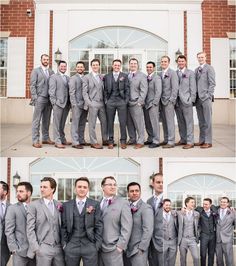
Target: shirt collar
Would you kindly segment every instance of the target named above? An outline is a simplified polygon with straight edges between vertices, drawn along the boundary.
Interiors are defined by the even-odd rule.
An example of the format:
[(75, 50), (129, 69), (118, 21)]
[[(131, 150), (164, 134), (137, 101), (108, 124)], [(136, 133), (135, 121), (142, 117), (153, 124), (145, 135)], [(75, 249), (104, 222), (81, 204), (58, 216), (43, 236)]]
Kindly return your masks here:
[(165, 74), (169, 69), (169, 67), (164, 70), (161, 71)]
[(141, 199), (138, 200), (134, 202), (131, 202), (130, 200), (130, 204), (134, 204), (132, 205), (136, 207), (137, 205), (140, 200)]
[(76, 204), (78, 204), (78, 202), (82, 201), (85, 205), (85, 203), (87, 199), (87, 197), (86, 197), (83, 199), (82, 200), (76, 197)]
[(206, 63), (203, 64), (199, 66), (199, 67), (203, 68), (206, 64)]
[(4, 204), (2, 205), (6, 206), (6, 201), (7, 203), (6, 199), (2, 201), (0, 201), (0, 204)]
[(58, 72), (61, 76), (65, 76), (65, 72), (64, 74), (59, 71)]
[(96, 73), (92, 71), (92, 75), (95, 77), (101, 75), (98, 73)]
[(158, 195), (154, 194), (156, 195), (153, 196), (159, 200), (163, 197), (163, 193), (162, 193)]
[(42, 64), (41, 66), (43, 70), (44, 71), (49, 69), (49, 67), (44, 67)]
[(118, 75), (119, 77), (120, 72), (114, 72), (113, 70), (113, 76), (116, 75)]
[(185, 67), (182, 69), (178, 68), (180, 69), (177, 69), (183, 73), (185, 72), (186, 67)]
[(48, 203), (52, 201), (53, 203), (53, 199), (51, 200), (44, 198), (43, 199), (45, 204), (48, 205)]
[(149, 77), (152, 77), (154, 74), (154, 72), (150, 73), (152, 74), (148, 74)]

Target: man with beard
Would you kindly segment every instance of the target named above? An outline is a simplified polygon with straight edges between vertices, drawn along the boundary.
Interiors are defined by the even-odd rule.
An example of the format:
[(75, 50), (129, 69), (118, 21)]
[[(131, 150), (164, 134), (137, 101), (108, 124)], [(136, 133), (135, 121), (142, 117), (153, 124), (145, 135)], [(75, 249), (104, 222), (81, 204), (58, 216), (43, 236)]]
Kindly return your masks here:
[(49, 77), (55, 72), (49, 68), (49, 56), (44, 53), (41, 57), (41, 67), (36, 68), (32, 71), (30, 81), (31, 99), (32, 99), (30, 104), (34, 106), (34, 111), (32, 125), (32, 137), (33, 147), (37, 148), (41, 148), (42, 146), (40, 143), (40, 134), (39, 132), (41, 119), (42, 121), (42, 144), (55, 144), (51, 140), (49, 136), (49, 128), (52, 108), (51, 104), (49, 100), (49, 93), (48, 95), (49, 87)]
[(16, 204), (9, 206), (6, 216), (5, 221), (6, 223), (5, 228), (5, 232), (7, 239), (8, 246), (10, 250), (13, 255), (13, 266), (33, 266), (36, 264), (34, 259), (30, 259), (27, 255), (31, 252), (26, 234), (26, 222), (27, 224), (26, 214), (33, 190), (32, 185), (28, 182), (20, 182), (17, 186), (16, 191), (18, 202)]

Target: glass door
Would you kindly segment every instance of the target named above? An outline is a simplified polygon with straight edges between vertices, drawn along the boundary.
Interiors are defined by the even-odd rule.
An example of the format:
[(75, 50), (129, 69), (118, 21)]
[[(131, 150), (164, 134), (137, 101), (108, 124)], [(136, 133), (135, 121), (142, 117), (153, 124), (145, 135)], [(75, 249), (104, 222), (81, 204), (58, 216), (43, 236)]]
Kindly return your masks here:
[(100, 68), (100, 73), (104, 75), (111, 71), (112, 69), (112, 62), (116, 57), (116, 51), (108, 49), (94, 49), (90, 56), (91, 56), (91, 60), (90, 61), (95, 58), (100, 60), (101, 65)]
[(145, 72), (145, 62), (146, 64), (145, 54), (144, 50), (137, 50), (131, 49), (133, 50), (125, 49), (120, 49), (118, 52), (118, 58), (122, 60), (123, 65), (122, 70), (124, 72), (128, 72), (129, 70), (129, 60), (132, 58), (136, 58), (139, 62), (139, 70)]

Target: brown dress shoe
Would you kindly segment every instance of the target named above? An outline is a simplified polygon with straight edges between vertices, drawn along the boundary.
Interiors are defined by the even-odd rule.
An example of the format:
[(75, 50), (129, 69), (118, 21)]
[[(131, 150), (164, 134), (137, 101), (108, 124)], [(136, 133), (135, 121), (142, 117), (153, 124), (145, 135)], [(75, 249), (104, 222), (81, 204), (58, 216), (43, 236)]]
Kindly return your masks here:
[(103, 146), (97, 143), (95, 144), (91, 144), (91, 148), (99, 149), (103, 149)]
[(60, 149), (64, 149), (66, 147), (62, 144), (55, 144), (55, 147)]
[(187, 144), (182, 147), (184, 149), (189, 149), (194, 148), (194, 144)]
[(144, 144), (136, 144), (134, 147), (134, 149), (139, 149), (144, 147)]
[(113, 149), (114, 145), (113, 147), (113, 144), (108, 144), (108, 149)]
[(36, 148), (42, 148), (42, 145), (39, 143), (33, 143), (32, 146)]
[(53, 145), (56, 143), (54, 142), (49, 139), (45, 141), (42, 141), (42, 144), (46, 144)]
[(72, 148), (80, 149), (84, 149), (84, 147), (82, 145), (78, 144), (76, 145), (72, 145)]
[(121, 146), (121, 149), (126, 149), (127, 147), (125, 143), (123, 143), (119, 146)]
[(135, 145), (136, 143), (136, 141), (129, 140), (127, 143), (127, 145)]
[(180, 141), (175, 144), (177, 146), (185, 145), (188, 144)]
[(203, 142), (198, 142), (193, 144), (195, 145), (193, 146), (201, 146), (205, 143)]
[(109, 142), (107, 141), (103, 141), (102, 145), (105, 146), (109, 146)]
[(212, 144), (208, 143), (204, 143), (204, 144), (199, 147), (204, 149), (207, 148), (211, 148), (212, 146)]
[(73, 142), (66, 141), (61, 144), (66, 145), (71, 145), (72, 143)]
[(168, 144), (164, 145), (161, 147), (165, 149), (166, 148), (174, 148), (176, 146), (173, 144), (174, 145)]
[(90, 143), (84, 142), (79, 145), (87, 146), (90, 146)]
[(158, 145), (162, 146), (167, 144), (167, 142), (165, 141), (162, 142)]

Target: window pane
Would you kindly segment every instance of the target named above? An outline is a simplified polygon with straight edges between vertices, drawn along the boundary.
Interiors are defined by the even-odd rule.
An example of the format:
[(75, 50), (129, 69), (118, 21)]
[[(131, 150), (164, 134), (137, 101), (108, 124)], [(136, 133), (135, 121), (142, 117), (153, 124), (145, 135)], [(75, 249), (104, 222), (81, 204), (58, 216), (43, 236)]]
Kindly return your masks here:
[(1, 78), (0, 85), (0, 97), (6, 97), (6, 93), (7, 85), (6, 87), (7, 81), (7, 38), (1, 38), (0, 41), (0, 80)]

